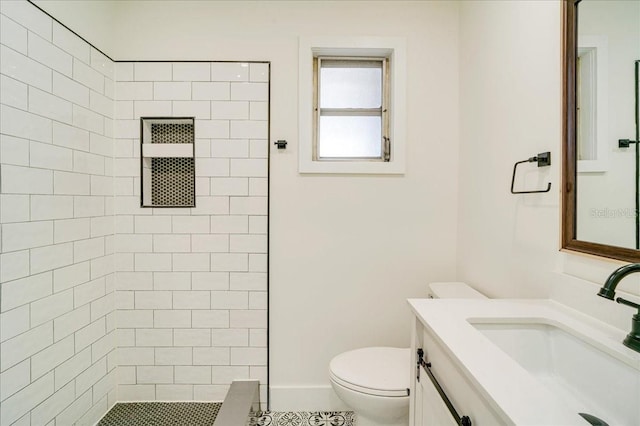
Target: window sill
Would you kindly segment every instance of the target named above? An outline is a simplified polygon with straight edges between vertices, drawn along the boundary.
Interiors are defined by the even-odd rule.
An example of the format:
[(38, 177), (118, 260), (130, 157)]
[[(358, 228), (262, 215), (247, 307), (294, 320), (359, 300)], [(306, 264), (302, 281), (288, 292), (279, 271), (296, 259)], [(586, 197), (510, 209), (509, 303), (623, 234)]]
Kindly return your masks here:
[(319, 161), (305, 160), (301, 158), (299, 164), (299, 173), (334, 174), (404, 174), (404, 164), (396, 162), (352, 161)]

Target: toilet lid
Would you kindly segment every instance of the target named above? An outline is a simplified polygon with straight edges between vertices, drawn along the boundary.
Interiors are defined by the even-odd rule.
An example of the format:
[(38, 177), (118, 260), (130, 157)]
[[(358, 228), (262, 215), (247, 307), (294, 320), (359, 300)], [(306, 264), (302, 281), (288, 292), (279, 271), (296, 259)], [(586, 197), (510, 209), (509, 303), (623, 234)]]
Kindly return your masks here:
[(407, 396), (408, 392), (410, 376), (410, 350), (406, 348), (370, 347), (349, 351), (338, 355), (332, 359), (329, 366), (331, 378), (341, 385), (356, 391), (379, 396)]

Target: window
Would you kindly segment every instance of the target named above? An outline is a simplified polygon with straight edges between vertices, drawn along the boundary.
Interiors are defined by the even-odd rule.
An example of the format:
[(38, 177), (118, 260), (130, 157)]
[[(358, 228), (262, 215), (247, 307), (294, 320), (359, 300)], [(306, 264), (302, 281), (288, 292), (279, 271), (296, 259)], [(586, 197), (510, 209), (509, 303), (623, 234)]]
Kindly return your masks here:
[(609, 168), (609, 151), (611, 150), (608, 133), (608, 110), (606, 104), (608, 70), (607, 69), (607, 38), (602, 36), (586, 36), (580, 35), (576, 61), (576, 131), (577, 173), (606, 172)]
[(394, 37), (367, 37), (327, 36), (323, 37), (301, 37), (299, 47), (299, 84), (298, 89), (299, 131), (298, 152), (300, 173), (341, 174), (405, 174), (406, 118), (406, 42), (404, 38)]
[(390, 152), (388, 94), (388, 58), (369, 58), (323, 57), (314, 57), (314, 80), (315, 84), (314, 97), (314, 142), (313, 159), (317, 161), (338, 161), (342, 160), (359, 161), (390, 161)]

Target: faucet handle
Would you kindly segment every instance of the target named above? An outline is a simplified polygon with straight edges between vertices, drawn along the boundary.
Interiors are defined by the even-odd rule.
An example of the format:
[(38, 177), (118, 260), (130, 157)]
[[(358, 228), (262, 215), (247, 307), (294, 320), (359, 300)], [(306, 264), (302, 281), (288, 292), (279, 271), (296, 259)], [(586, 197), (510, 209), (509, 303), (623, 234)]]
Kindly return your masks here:
[(618, 297), (616, 300), (617, 303), (623, 304), (638, 309), (638, 313), (634, 314), (632, 318), (632, 328), (630, 332), (623, 341), (624, 345), (637, 352), (640, 352), (640, 305), (622, 298)]
[(619, 297), (615, 299), (617, 303), (632, 307), (638, 309), (640, 312), (640, 305), (620, 297)]

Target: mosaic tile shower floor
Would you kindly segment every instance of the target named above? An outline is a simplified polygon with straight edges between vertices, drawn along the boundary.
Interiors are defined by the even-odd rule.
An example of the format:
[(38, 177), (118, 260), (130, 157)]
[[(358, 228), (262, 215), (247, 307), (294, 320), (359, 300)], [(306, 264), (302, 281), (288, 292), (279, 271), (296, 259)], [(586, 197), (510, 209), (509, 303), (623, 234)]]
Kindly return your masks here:
[(162, 426), (166, 425), (185, 426), (211, 426), (213, 423), (221, 407), (222, 403), (198, 403), (190, 402), (180, 403), (145, 402), (141, 403), (116, 403), (99, 422), (97, 426)]
[[(97, 426), (162, 426), (166, 425), (183, 426), (212, 426), (222, 404), (218, 403), (201, 403), (191, 402), (177, 403), (155, 402), (146, 402), (142, 403), (117, 403), (100, 421)], [(356, 426), (355, 416), (353, 412), (263, 412), (251, 417), (247, 421), (247, 425), (252, 426)]]

